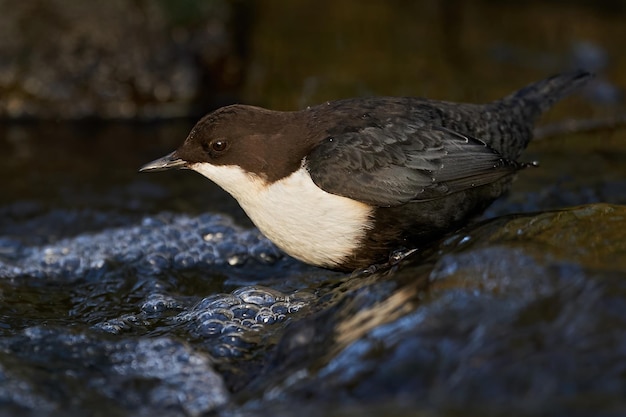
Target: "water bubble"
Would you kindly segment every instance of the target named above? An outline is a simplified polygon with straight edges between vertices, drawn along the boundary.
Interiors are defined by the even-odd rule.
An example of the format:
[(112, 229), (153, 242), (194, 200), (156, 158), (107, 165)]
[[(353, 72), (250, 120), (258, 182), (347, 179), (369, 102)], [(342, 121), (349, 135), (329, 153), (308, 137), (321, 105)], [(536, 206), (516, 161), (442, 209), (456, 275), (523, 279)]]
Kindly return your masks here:
[(231, 295), (224, 295), (224, 294), (219, 297), (215, 298), (203, 304), (206, 309), (216, 309), (220, 308), (227, 309), (235, 305), (240, 305), (241, 301), (238, 297)]
[(233, 313), (235, 318), (239, 319), (254, 318), (257, 314), (259, 310), (259, 307), (253, 304), (240, 304), (242, 305), (234, 306), (230, 309)]
[(248, 286), (239, 288), (232, 292), (232, 295), (240, 298), (244, 302), (254, 304), (261, 306), (269, 306), (277, 301), (285, 298), (284, 294), (270, 288), (259, 286)]
[(306, 306), (306, 304), (301, 302), (296, 302), (292, 303), (289, 303), (288, 306), (288, 310), (290, 314), (294, 313), (299, 311)]
[(222, 333), (228, 335), (228, 334), (237, 333), (241, 333), (246, 332), (247, 328), (238, 323), (233, 321), (232, 322), (226, 323), (225, 324), (223, 328)]
[(199, 259), (200, 263), (201, 263), (205, 265), (212, 265), (216, 263), (216, 258), (215, 254), (211, 251), (206, 250), (208, 251), (203, 251), (200, 255)]
[(180, 306), (175, 299), (166, 295), (158, 294), (151, 294), (145, 302), (141, 306), (141, 311), (148, 314), (162, 313), (163, 312), (172, 309), (179, 308)]
[(219, 343), (221, 344), (209, 345), (209, 353), (214, 357), (220, 358), (221, 357), (228, 357), (237, 358), (245, 356), (241, 349), (236, 348), (231, 345), (227, 343)]
[(188, 269), (196, 265), (196, 260), (189, 252), (183, 252), (178, 254), (174, 257), (173, 264), (176, 269)]
[(219, 320), (224, 322), (228, 322), (234, 320), (234, 314), (231, 310), (223, 308), (219, 308), (205, 311), (197, 315), (197, 320), (201, 321), (210, 320), (208, 319), (215, 320)]
[(272, 324), (276, 322), (276, 314), (273, 312), (268, 308), (264, 307), (265, 308), (260, 309), (256, 316), (255, 315), (255, 319), (257, 323), (266, 324)]
[(216, 319), (211, 319), (204, 321), (193, 329), (195, 332), (202, 336), (215, 336), (221, 334), (224, 328), (224, 322)]
[(285, 302), (275, 302), (270, 308), (271, 311), (276, 315), (284, 315), (288, 314), (289, 310), (289, 304)]
[(240, 324), (245, 327), (249, 329), (253, 328), (252, 327), (257, 325), (255, 319), (250, 319), (246, 318), (246, 319), (241, 320)]
[(247, 259), (247, 258), (241, 255), (234, 255), (227, 258), (227, 263), (231, 266), (236, 266), (244, 264)]

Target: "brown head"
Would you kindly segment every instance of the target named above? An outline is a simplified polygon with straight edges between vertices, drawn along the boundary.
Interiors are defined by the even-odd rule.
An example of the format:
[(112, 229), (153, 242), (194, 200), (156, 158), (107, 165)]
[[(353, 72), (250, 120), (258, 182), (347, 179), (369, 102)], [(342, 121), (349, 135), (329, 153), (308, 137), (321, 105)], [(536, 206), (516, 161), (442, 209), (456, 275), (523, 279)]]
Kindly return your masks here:
[(307, 131), (303, 112), (279, 112), (246, 105), (232, 105), (217, 110), (207, 115), (196, 124), (182, 145), (174, 152), (142, 167), (140, 171), (152, 171), (176, 168), (192, 168), (195, 164), (206, 163), (213, 165), (236, 165), (246, 172), (253, 173), (269, 182), (273, 182), (285, 177), (299, 168), (304, 157), (314, 146), (315, 141)]

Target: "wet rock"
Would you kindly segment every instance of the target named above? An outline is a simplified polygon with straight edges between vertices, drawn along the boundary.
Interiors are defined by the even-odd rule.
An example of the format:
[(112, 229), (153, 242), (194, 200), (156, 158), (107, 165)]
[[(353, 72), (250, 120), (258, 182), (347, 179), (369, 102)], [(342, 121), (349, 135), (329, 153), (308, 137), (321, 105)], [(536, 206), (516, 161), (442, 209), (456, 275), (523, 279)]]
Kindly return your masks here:
[[(221, 377), (213, 370), (209, 356), (195, 351), (185, 344), (168, 338), (107, 340), (92, 334), (69, 332), (64, 329), (34, 327), (25, 329), (21, 334), (0, 341), (0, 348), (5, 356), (0, 361), (5, 378), (0, 379), (0, 391), (11, 394), (3, 397), (1, 410), (20, 409), (23, 413), (34, 412), (44, 415), (76, 415), (93, 413), (91, 402), (99, 401), (98, 413), (113, 415), (127, 413), (139, 416), (146, 416), (165, 412), (173, 416), (196, 416), (212, 410), (228, 401), (229, 396)], [(13, 361), (6, 361), (9, 354)], [(20, 366), (16, 368), (16, 361), (20, 361)]]
[[(333, 404), (356, 412), (366, 410), (357, 404), (413, 404), (413, 408), (471, 415), (570, 415), (607, 415), (626, 406), (623, 402), (626, 334), (626, 209), (622, 206), (592, 205), (555, 212), (496, 219), (472, 228), (409, 260), (395, 273), (384, 276), (364, 277), (346, 282), (336, 303), (314, 316), (293, 323), (280, 342), (269, 372), (259, 377), (251, 387), (265, 393), (265, 410), (280, 409), (289, 404)], [(246, 407), (252, 415), (259, 403), (252, 400)]]
[(66, 119), (95, 118), (169, 118), (201, 113), (223, 101), (225, 95), (232, 95), (242, 79), (247, 38), (244, 34), (249, 6), (243, 3), (224, 1), (188, 1), (184, 3), (111, 1), (99, 3), (53, 0), (16, 3), (0, 1), (0, 118)]

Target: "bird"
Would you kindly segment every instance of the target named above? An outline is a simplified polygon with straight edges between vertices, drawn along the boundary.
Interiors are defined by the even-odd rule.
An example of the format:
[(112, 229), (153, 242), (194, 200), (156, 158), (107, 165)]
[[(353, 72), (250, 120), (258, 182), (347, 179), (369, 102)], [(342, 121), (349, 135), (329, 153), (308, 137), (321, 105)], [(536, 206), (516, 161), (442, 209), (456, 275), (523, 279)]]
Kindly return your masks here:
[(295, 111), (275, 111), (249, 105), (235, 104), (217, 109), (200, 119), (176, 151), (140, 167), (141, 172), (175, 169), (191, 169), (208, 178), (233, 196), (257, 228), (283, 252), (305, 263), (332, 270), (353, 271), (385, 263), (394, 252), (424, 246), (463, 226), (509, 189), (517, 173), (529, 164), (519, 162), (520, 155), (532, 138), (534, 125), (539, 116), (554, 104), (586, 83), (593, 74), (580, 70), (562, 73), (531, 84), (503, 98), (484, 104), (459, 103), (414, 97), (365, 97), (337, 100)]

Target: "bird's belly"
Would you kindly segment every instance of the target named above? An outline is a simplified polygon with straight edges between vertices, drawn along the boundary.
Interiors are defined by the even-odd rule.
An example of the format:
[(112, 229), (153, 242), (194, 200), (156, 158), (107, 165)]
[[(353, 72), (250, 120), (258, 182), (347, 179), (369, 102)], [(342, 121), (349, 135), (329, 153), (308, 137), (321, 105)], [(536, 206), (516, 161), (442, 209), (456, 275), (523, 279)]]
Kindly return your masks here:
[(313, 265), (333, 268), (340, 266), (357, 251), (363, 242), (368, 230), (373, 227), (373, 208), (367, 205), (351, 199), (327, 193), (315, 185), (305, 167), (278, 181), (269, 183), (257, 175), (246, 172), (236, 165), (214, 165), (206, 163), (197, 163), (190, 167), (215, 182), (234, 197), (261, 232), (286, 253), (295, 258)]
[(372, 227), (372, 208), (365, 204), (343, 197), (327, 193), (316, 186), (305, 169), (300, 169), (288, 177), (274, 183), (260, 192), (253, 198), (238, 199), (242, 207), (261, 232), (285, 252), (296, 259), (318, 266), (331, 267), (337, 266), (353, 254), (362, 243), (368, 229)]

